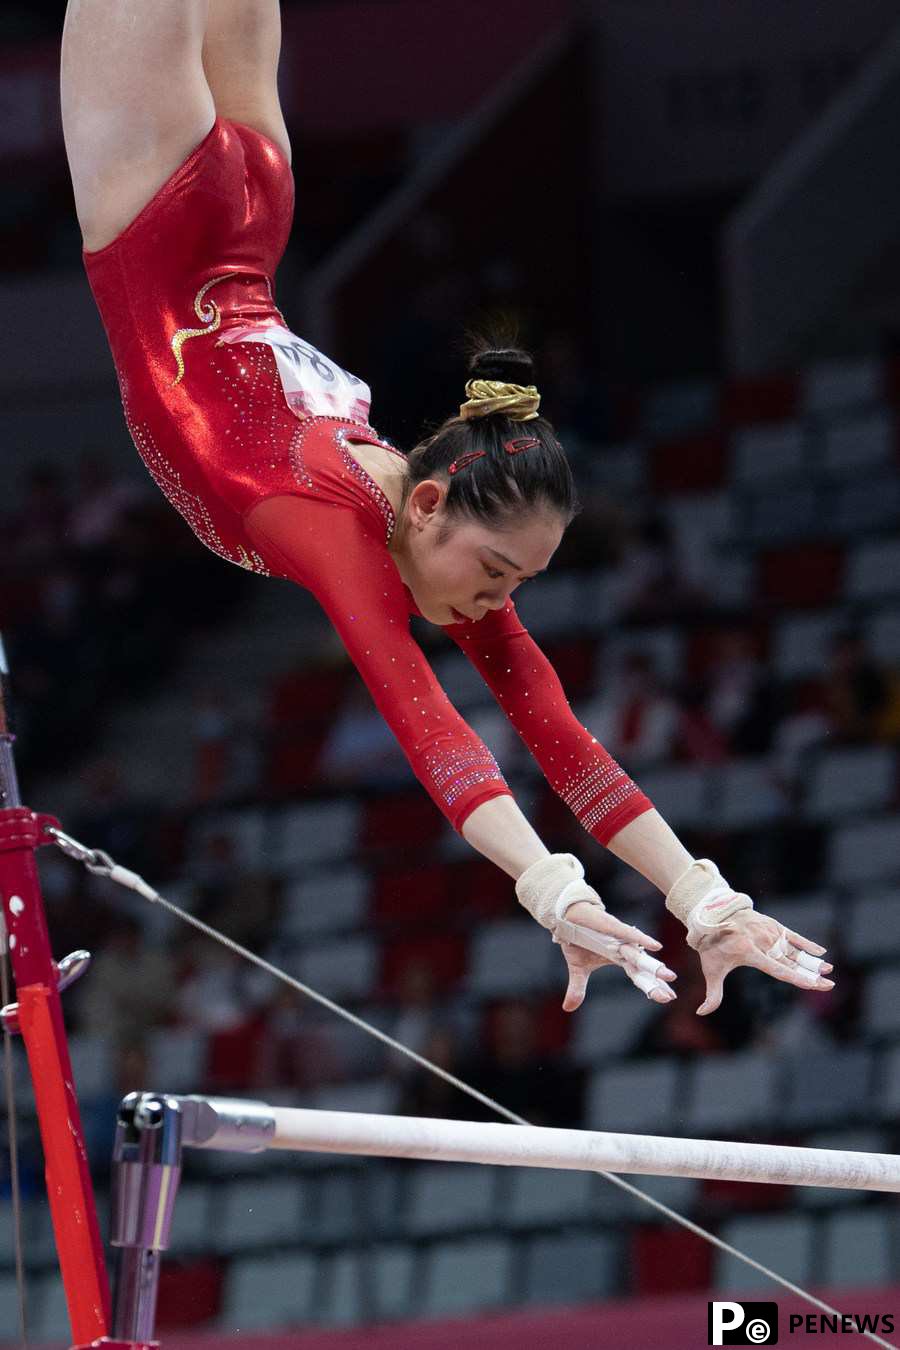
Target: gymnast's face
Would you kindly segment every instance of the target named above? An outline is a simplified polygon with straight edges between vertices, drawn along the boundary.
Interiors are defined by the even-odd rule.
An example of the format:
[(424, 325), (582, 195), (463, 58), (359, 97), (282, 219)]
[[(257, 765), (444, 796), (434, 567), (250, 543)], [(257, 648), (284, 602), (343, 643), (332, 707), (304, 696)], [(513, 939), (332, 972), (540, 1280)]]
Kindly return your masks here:
[(409, 499), (401, 538), (396, 552), (401, 573), (425, 618), (441, 626), (484, 617), (490, 610), (502, 609), (510, 596), (523, 582), (546, 570), (566, 530), (563, 519), (553, 510), (532, 510), (504, 529), (462, 517), (448, 518), (445, 512), (446, 485), (435, 479), (417, 485)]

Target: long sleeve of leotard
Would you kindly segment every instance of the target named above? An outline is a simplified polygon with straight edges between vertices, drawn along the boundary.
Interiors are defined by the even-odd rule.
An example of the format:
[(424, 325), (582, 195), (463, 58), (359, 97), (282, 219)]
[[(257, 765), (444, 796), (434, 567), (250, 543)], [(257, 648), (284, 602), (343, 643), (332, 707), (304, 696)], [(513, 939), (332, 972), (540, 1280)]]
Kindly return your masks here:
[(477, 805), (499, 795), (512, 795), (492, 754), (450, 702), (421, 649), (409, 631), (409, 603), (397, 570), (384, 545), (383, 522), (345, 505), (305, 497), (301, 512), (293, 512), (285, 529), (248, 524), (248, 532), (274, 571), (305, 586), (317, 599), (334, 626), (381, 713), (395, 735), (419, 780), (457, 831)]
[(519, 620), (511, 599), (503, 609), (490, 613), (482, 621), (450, 626), (445, 629), (486, 681), (515, 729), (540, 766), (548, 782), (592, 836), (605, 845), (631, 820), (653, 807), (651, 802), (608, 752), (574, 716), (554, 667)]

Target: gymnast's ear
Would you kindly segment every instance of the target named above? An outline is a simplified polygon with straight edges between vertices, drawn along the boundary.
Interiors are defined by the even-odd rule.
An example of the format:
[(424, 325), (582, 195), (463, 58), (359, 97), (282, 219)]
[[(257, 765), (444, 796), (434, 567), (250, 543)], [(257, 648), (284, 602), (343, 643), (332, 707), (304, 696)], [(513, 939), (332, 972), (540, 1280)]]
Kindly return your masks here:
[(428, 478), (412, 486), (407, 501), (407, 512), (412, 526), (421, 530), (425, 525), (439, 517), (447, 497), (447, 489), (438, 479)]

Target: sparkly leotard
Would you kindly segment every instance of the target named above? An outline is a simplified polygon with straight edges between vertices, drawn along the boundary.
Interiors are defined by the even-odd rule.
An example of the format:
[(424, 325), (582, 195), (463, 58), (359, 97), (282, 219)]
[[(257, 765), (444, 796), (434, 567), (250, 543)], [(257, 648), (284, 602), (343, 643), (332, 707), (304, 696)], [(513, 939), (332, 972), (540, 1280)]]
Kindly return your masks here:
[[(370, 390), (288, 330), (272, 295), (272, 279), (286, 244), (293, 214), (293, 178), (283, 154), (269, 139), (241, 125), (221, 120), (117, 240), (83, 260), (108, 335), (129, 429), (150, 474), (205, 545), (228, 560), (262, 574), (289, 578), (310, 590), (323, 606), (421, 782), (457, 830), (480, 803), (510, 791), (494, 758), (451, 704), (409, 630), (409, 616), (419, 612), (387, 548), (395, 522), (390, 501), (348, 449), (347, 440), (385, 446), (368, 423)], [(481, 621), (450, 625), (445, 629), (480, 672), (553, 786), (589, 832), (603, 843), (652, 804), (573, 715), (555, 670), (521, 624), (511, 601)], [(285, 547), (245, 524), (250, 510), (265, 498), (287, 495), (302, 499), (301, 525)]]

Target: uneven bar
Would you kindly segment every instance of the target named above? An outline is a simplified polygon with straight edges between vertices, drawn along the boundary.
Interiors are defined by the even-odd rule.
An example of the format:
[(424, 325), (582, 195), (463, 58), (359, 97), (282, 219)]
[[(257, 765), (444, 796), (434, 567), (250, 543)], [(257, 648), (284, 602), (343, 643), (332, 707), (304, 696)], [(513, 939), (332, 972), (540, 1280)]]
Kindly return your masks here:
[(276, 1107), (210, 1098), (181, 1098), (181, 1103), (202, 1103), (206, 1126), (199, 1137), (186, 1137), (184, 1142), (207, 1148), (255, 1148), (250, 1142), (230, 1143), (241, 1130), (241, 1116), (256, 1127), (264, 1120), (269, 1128), (257, 1132), (256, 1150), (275, 1149), (474, 1163), (673, 1176), (900, 1192), (900, 1158), (891, 1155), (761, 1144), (596, 1132), (564, 1129)]

